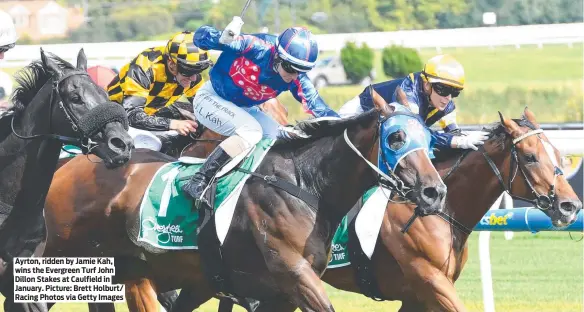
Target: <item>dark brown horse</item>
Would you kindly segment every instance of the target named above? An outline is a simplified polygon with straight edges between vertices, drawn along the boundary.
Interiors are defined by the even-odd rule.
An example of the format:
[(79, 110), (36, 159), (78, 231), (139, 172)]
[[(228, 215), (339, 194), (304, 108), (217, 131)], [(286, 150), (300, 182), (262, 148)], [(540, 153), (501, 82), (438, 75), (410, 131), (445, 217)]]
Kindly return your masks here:
[(22, 257), (31, 256), (44, 235), (43, 203), (56, 167), (59, 151), (63, 143), (76, 144), (84, 149), (99, 156), (101, 161), (109, 168), (121, 165), (129, 159), (132, 142), (127, 132), (127, 117), (122, 109), (108, 100), (105, 92), (95, 85), (86, 72), (86, 56), (80, 49), (76, 67), (54, 55), (41, 51), (41, 59), (30, 64), (17, 73), (16, 79), (19, 85), (13, 96), (14, 106), (9, 114), (0, 119), (0, 219), (0, 251), (4, 260), (8, 263), (7, 270), (3, 270), (0, 289), (6, 298), (4, 305), (5, 311), (25, 309), (42, 310), (41, 303), (32, 303), (27, 307), (12, 304), (13, 295), (12, 258), (16, 256)]
[[(392, 113), (389, 106), (376, 96), (376, 109), (353, 118), (342, 120), (323, 120), (299, 123), (298, 128), (312, 136), (307, 139), (298, 139), (274, 145), (256, 172), (265, 175), (273, 175), (303, 189), (313, 191), (317, 205), (310, 205), (294, 196), (264, 183), (262, 179), (249, 179), (239, 199), (230, 229), (224, 243), (221, 247), (231, 286), (230, 292), (242, 297), (262, 299), (281, 298), (279, 311), (292, 310), (297, 305), (306, 311), (334, 311), (319, 278), (327, 264), (332, 236), (342, 218), (365, 191), (379, 181), (377, 175), (363, 159), (364, 154), (371, 162), (376, 162), (381, 127)], [(117, 280), (126, 283), (128, 303), (134, 307), (132, 311), (145, 311), (157, 309), (155, 293), (186, 287), (196, 290), (196, 297), (180, 310), (190, 310), (218, 293), (209, 283), (203, 271), (199, 253), (192, 251), (171, 251), (155, 255), (132, 243), (126, 232), (126, 223), (136, 219), (142, 197), (151, 178), (160, 166), (173, 159), (156, 152), (137, 149), (128, 165), (115, 170), (103, 170), (100, 164), (81, 163), (79, 156), (65, 164), (56, 174), (47, 198), (45, 210), (48, 234), (44, 256), (115, 256)], [(425, 152), (417, 149), (401, 160), (393, 178), (386, 177), (388, 183), (398, 177), (412, 190), (408, 195), (424, 210), (435, 211), (441, 208), (445, 193), (445, 188)], [(385, 136), (387, 144), (397, 149), (406, 143), (407, 129), (400, 129)], [(206, 226), (213, 232), (215, 224), (210, 223)]]
[[(481, 151), (466, 153), (454, 152), (435, 163), (449, 189), (445, 213), (461, 224), (455, 227), (438, 216), (430, 216), (417, 219), (405, 235), (400, 232), (413, 212), (414, 206), (401, 204), (388, 204), (376, 247), (371, 260), (358, 263), (370, 266), (373, 271), (369, 281), (373, 287), (368, 288), (359, 286), (358, 280), (365, 276), (356, 274), (355, 263), (348, 267), (327, 269), (322, 279), (336, 288), (382, 299), (402, 301), (401, 312), (412, 311), (467, 311), (453, 286), (464, 267), (468, 254), (467, 240), (470, 233), (503, 191), (508, 190), (511, 195), (534, 200), (534, 206), (540, 205), (556, 226), (566, 226), (575, 221), (577, 213), (582, 207), (582, 203), (564, 177), (558, 174), (559, 152), (554, 148), (547, 149), (551, 152), (546, 152), (546, 145), (552, 146), (544, 133), (539, 133), (540, 129), (533, 114), (526, 108), (523, 119), (515, 121), (501, 117), (501, 122), (491, 130), (490, 138)], [(540, 201), (536, 202), (536, 195), (540, 195)]]

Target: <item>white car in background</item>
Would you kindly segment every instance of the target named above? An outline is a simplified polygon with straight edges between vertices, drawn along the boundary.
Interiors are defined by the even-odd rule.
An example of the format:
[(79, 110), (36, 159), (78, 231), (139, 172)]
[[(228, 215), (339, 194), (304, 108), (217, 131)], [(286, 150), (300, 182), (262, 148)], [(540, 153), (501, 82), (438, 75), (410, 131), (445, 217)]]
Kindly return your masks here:
[[(315, 67), (307, 73), (307, 75), (317, 89), (319, 89), (328, 85), (347, 85), (353, 83), (348, 79), (339, 55), (332, 56), (326, 57), (318, 61)], [(363, 85), (369, 85), (375, 78), (375, 72), (373, 69), (369, 76), (364, 78), (360, 84)]]

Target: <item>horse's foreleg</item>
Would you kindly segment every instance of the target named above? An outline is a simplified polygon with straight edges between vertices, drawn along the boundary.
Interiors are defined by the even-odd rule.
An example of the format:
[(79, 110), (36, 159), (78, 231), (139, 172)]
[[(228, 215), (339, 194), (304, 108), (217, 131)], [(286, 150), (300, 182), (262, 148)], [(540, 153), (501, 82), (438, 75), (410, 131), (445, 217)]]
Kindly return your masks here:
[(322, 282), (318, 275), (314, 271), (310, 263), (303, 258), (294, 266), (287, 266), (287, 270), (275, 272), (271, 271), (280, 288), (291, 297), (292, 301), (303, 311), (325, 311), (332, 312), (334, 309), (327, 295)]
[(157, 296), (158, 301), (163, 308), (167, 311), (172, 311), (173, 307), (173, 306), (178, 298), (178, 294), (176, 290), (173, 290), (162, 293), (158, 293)]
[(167, 310), (167, 312), (191, 312), (202, 304), (213, 298), (214, 292), (210, 289), (206, 287), (197, 289), (186, 287), (188, 288), (182, 288), (177, 298), (172, 306), (172, 310)]
[(449, 280), (441, 271), (440, 274), (436, 274), (427, 285), (431, 287), (428, 295), (427, 296), (427, 305), (431, 311), (450, 311), (463, 312), (467, 311), (457, 293), (450, 279)]
[(88, 303), (88, 311), (91, 312), (115, 312), (115, 307), (113, 303)]
[(426, 309), (425, 305), (421, 302), (415, 300), (409, 301), (404, 300), (403, 302), (402, 300), (402, 305), (398, 312), (419, 312), (426, 311)]
[(270, 312), (274, 311), (283, 312), (292, 312), (296, 310), (296, 305), (288, 301), (282, 300), (263, 300), (265, 301), (260, 301), (258, 305), (253, 309), (253, 312)]
[(427, 308), (422, 311), (435, 311), (464, 312), (466, 310), (456, 291), (452, 282), (444, 273), (437, 268), (426, 262), (411, 263), (411, 271), (405, 270), (406, 280), (410, 280), (412, 285), (412, 289), (420, 300)]
[(129, 281), (125, 283), (126, 300), (129, 312), (158, 312), (158, 305), (157, 296), (156, 292), (155, 287), (152, 281), (146, 278), (140, 278), (140, 279)]

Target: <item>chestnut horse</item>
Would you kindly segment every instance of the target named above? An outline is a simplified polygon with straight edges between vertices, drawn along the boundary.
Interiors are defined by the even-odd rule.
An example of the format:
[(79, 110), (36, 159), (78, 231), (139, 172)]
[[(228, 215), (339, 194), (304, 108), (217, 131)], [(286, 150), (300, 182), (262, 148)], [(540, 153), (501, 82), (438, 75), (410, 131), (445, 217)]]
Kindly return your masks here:
[[(271, 148), (256, 172), (275, 177), (295, 187), (304, 197), (300, 199), (265, 183), (263, 178), (248, 180), (239, 199), (230, 229), (221, 249), (230, 282), (228, 292), (239, 297), (266, 298), (284, 298), (284, 307), (278, 311), (288, 310), (296, 304), (306, 311), (334, 311), (319, 278), (326, 267), (333, 234), (342, 218), (365, 191), (380, 181), (378, 172), (372, 170), (370, 162), (376, 162), (379, 140), (395, 149), (419, 140), (426, 142), (429, 135), (408, 137), (408, 127), (389, 133), (384, 126), (393, 124), (392, 109), (376, 95), (376, 109), (355, 117), (342, 120), (320, 120), (303, 122), (296, 126), (311, 137), (278, 142)], [(80, 163), (80, 157), (73, 158), (56, 173), (47, 198), (45, 210), (48, 234), (44, 256), (112, 256), (116, 258), (116, 280), (126, 283), (127, 298), (134, 311), (149, 311), (158, 309), (155, 293), (186, 287), (196, 288), (195, 304), (205, 302), (220, 290), (212, 287), (204, 272), (199, 252), (203, 252), (202, 241), (200, 251), (170, 251), (156, 255), (134, 244), (128, 237), (126, 223), (136, 218), (144, 191), (157, 169), (173, 158), (150, 150), (136, 150), (127, 166), (114, 170), (103, 170), (100, 164)], [(384, 183), (406, 195), (397, 185), (406, 185), (410, 190), (406, 196), (415, 200), (421, 209), (432, 212), (441, 209), (446, 189), (427, 155), (427, 150), (416, 149), (402, 158), (396, 170), (383, 178)], [(215, 225), (211, 222), (205, 228), (213, 234)], [(410, 115), (422, 128), (424, 123)], [(364, 161), (363, 154), (369, 159), (369, 163)], [(139, 289), (152, 289), (141, 293)]]
[[(429, 216), (417, 219), (404, 235), (401, 231), (413, 212), (414, 205), (388, 203), (375, 251), (370, 262), (367, 258), (359, 257), (348, 267), (327, 269), (322, 280), (339, 289), (363, 294), (376, 299), (403, 301), (400, 312), (413, 311), (467, 311), (454, 289), (454, 284), (464, 267), (468, 254), (467, 239), (472, 230), (502, 193), (507, 190), (512, 196), (528, 199), (550, 217), (554, 225), (560, 227), (569, 225), (575, 221), (578, 211), (582, 209), (582, 203), (559, 169), (560, 155), (539, 127), (534, 115), (526, 108), (522, 120), (505, 119), (501, 114), (501, 123), (492, 128), (490, 137), (481, 150), (466, 152), (453, 151), (435, 164), (448, 187), (446, 208), (441, 216)], [(357, 274), (356, 264), (369, 266), (373, 272), (368, 276)], [(358, 244), (353, 244), (349, 247), (359, 248)]]

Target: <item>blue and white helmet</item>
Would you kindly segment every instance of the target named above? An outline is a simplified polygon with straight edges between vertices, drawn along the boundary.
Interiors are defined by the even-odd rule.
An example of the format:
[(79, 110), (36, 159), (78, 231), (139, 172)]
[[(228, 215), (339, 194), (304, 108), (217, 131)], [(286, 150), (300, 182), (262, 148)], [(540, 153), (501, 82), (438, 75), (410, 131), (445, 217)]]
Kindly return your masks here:
[(318, 56), (318, 45), (314, 36), (309, 30), (303, 27), (292, 27), (287, 29), (277, 37), (277, 55), (284, 61), (290, 63), (293, 68), (301, 72), (308, 72), (314, 67)]

